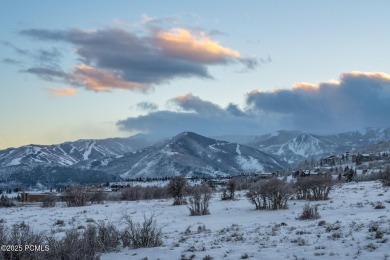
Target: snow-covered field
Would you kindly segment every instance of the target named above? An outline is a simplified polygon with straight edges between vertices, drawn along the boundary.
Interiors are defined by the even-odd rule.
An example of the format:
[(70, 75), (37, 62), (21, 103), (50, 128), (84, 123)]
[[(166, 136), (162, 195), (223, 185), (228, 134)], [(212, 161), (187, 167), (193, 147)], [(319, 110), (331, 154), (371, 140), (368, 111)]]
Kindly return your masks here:
[[(346, 183), (335, 188), (330, 194), (331, 200), (310, 203), (318, 205), (320, 219), (307, 221), (297, 220), (306, 201), (289, 200), (289, 209), (274, 211), (256, 211), (254, 206), (246, 199), (243, 192), (239, 193), (235, 201), (221, 201), (219, 194), (214, 194), (210, 207), (211, 215), (203, 216), (190, 216), (187, 206), (172, 206), (172, 200), (159, 200), (132, 202), (109, 202), (105, 204), (69, 208), (59, 204), (54, 208), (42, 208), (38, 205), (0, 209), (0, 218), (8, 225), (24, 221), (36, 231), (54, 232), (60, 237), (67, 228), (81, 228), (100, 220), (109, 221), (119, 228), (124, 228), (123, 213), (127, 213), (136, 221), (143, 221), (143, 217), (155, 214), (158, 226), (163, 227), (164, 239), (164, 246), (156, 248), (126, 249), (102, 255), (101, 259), (158, 259), (202, 259), (206, 256), (210, 256), (214, 259), (361, 259), (390, 259), (390, 191), (378, 182)], [(381, 209), (373, 209), (377, 202), (382, 202), (385, 208)]]

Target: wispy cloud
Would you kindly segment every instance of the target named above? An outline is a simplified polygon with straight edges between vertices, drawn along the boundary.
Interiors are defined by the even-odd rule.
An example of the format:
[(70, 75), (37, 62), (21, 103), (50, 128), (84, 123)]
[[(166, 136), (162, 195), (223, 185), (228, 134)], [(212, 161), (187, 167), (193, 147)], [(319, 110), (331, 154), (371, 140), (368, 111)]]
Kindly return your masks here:
[(59, 97), (66, 96), (74, 95), (78, 92), (74, 89), (70, 88), (59, 89), (51, 87), (49, 87), (48, 86), (47, 91), (49, 91), (50, 95), (55, 96), (61, 96)]
[(22, 63), (21, 61), (15, 59), (9, 58), (6, 58), (2, 59), (2, 62), (6, 64), (13, 65), (18, 65)]
[[(254, 68), (258, 64), (255, 58), (244, 57), (237, 51), (222, 45), (205, 32), (190, 30), (185, 28), (165, 29), (156, 26), (145, 29), (144, 34), (138, 34), (119, 28), (113, 28), (94, 30), (56, 30), (34, 29), (21, 30), (20, 34), (43, 41), (65, 42), (74, 46), (81, 63), (67, 69), (56, 69), (58, 76), (49, 71), (42, 70), (42, 66), (34, 67), (23, 70), (45, 79), (65, 81), (74, 86), (81, 86), (94, 91), (104, 91), (116, 89), (138, 90), (145, 91), (157, 85), (179, 78), (195, 77), (213, 79), (208, 70), (208, 66), (225, 65), (236, 63), (242, 63), (245, 68)], [(145, 23), (153, 24), (158, 22), (157, 18), (144, 17)], [(41, 58), (50, 57), (53, 52), (42, 53)]]
[[(28, 59), (39, 66), (43, 66), (47, 68), (53, 68), (58, 66), (58, 64), (62, 57), (62, 54), (57, 48), (53, 47), (49, 49), (41, 49), (33, 50), (23, 49), (18, 47), (12, 43), (4, 40), (1, 44), (6, 47), (12, 49), (19, 57)], [(22, 61), (15, 62), (16, 60), (11, 58), (7, 58), (2, 61), (5, 62), (12, 63), (16, 65), (23, 65)]]
[(159, 108), (157, 104), (150, 102), (143, 101), (145, 102), (141, 102), (137, 103), (136, 107), (138, 110), (145, 111), (155, 111), (159, 109), (157, 108)]

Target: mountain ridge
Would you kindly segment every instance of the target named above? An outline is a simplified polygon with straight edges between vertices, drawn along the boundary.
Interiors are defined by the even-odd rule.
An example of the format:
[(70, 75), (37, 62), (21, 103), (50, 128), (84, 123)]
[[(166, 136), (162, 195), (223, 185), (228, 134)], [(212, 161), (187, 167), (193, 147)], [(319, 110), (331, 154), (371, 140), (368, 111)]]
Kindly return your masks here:
[[(262, 135), (242, 136), (238, 135), (226, 136), (219, 136), (218, 140), (208, 137), (202, 137), (192, 132), (183, 132), (173, 137), (154, 142), (146, 135), (142, 134), (126, 138), (91, 139), (81, 139), (77, 141), (45, 146), (46, 145), (28, 145), (17, 148), (8, 148), (0, 151), (0, 174), (2, 175), (22, 169), (29, 169), (39, 166), (51, 166), (105, 169), (124, 176), (137, 175), (136, 169), (140, 172), (146, 172), (147, 167), (151, 167), (153, 163), (149, 161), (149, 166), (141, 163), (155, 157), (156, 164), (167, 165), (161, 162), (165, 160), (170, 163), (177, 163), (170, 168), (185, 172), (198, 173), (187, 169), (195, 165), (203, 171), (208, 173), (219, 172), (215, 168), (222, 172), (248, 171), (251, 166), (254, 170), (261, 171), (261, 166), (256, 167), (256, 161), (247, 157), (239, 157), (238, 151), (244, 150), (251, 153), (247, 147), (263, 152), (264, 158), (268, 156), (275, 160), (274, 164), (284, 167), (294, 168), (300, 161), (315, 159), (334, 154), (353, 151), (381, 142), (386, 142), (390, 140), (390, 128), (369, 128), (333, 134), (322, 135), (307, 133), (300, 131), (281, 130)], [(224, 162), (222, 156), (214, 156), (218, 151), (228, 153), (232, 156), (233, 164), (228, 167), (218, 166), (218, 159)], [(186, 146), (194, 148), (189, 150), (178, 144), (186, 138), (193, 140)], [(210, 158), (196, 154), (202, 151), (211, 156)], [(197, 147), (197, 140), (201, 140), (202, 145)], [(251, 155), (252, 159), (261, 154), (255, 151), (256, 156)], [(116, 162), (120, 166), (112, 166), (112, 161)], [(179, 157), (175, 161), (171, 157), (175, 155)], [(183, 166), (185, 160), (192, 161)], [(225, 142), (230, 142), (230, 144), (223, 147)], [(236, 160), (241, 160), (241, 167)], [(165, 147), (168, 143), (170, 143), (170, 147)], [(229, 166), (229, 161), (224, 163)], [(126, 170), (119, 169), (123, 166)], [(179, 174), (175, 170), (173, 174)], [(205, 165), (209, 165), (208, 169)]]
[(235, 175), (246, 172), (252, 172), (269, 171), (285, 169), (285, 166), (275, 158), (263, 152), (247, 146), (214, 139), (202, 136), (192, 132), (184, 132), (163, 142), (140, 150), (133, 154), (129, 154), (112, 160), (107, 164), (97, 168), (108, 172), (117, 174), (123, 178), (152, 177), (163, 177), (168, 176), (181, 175), (190, 177), (208, 175), (208, 176)]

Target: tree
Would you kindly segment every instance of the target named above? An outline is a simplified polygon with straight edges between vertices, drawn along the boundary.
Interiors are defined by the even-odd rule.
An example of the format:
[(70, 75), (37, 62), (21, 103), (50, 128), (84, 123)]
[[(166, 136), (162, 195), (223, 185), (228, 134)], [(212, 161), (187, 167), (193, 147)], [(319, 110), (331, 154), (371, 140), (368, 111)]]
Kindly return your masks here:
[(186, 192), (187, 182), (187, 180), (182, 176), (174, 176), (170, 181), (168, 185), (168, 193), (174, 198), (174, 202), (173, 205), (181, 205), (186, 203), (186, 201), (184, 197)]

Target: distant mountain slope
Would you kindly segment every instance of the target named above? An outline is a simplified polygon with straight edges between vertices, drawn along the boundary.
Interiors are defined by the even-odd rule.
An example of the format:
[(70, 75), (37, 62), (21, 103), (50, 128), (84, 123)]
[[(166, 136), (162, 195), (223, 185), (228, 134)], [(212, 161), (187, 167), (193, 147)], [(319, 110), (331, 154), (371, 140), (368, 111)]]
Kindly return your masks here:
[[(40, 172), (35, 170), (37, 166), (47, 170), (51, 167), (70, 167), (73, 174), (68, 181), (84, 179), (88, 177), (82, 175), (87, 172), (74, 170), (75, 169), (97, 170), (101, 172), (89, 172), (91, 177), (94, 173), (109, 181), (113, 175), (125, 178), (148, 177), (158, 177), (179, 175), (190, 176), (203, 176), (232, 175), (254, 172), (270, 172), (290, 167), (294, 167), (301, 161), (311, 159), (318, 159), (325, 156), (350, 151), (389, 151), (388, 144), (390, 140), (390, 128), (366, 128), (361, 130), (328, 135), (318, 135), (295, 131), (279, 131), (259, 136), (230, 136), (220, 137), (226, 140), (230, 138), (242, 142), (241, 144), (209, 138), (190, 132), (186, 132), (153, 145), (145, 136), (140, 135), (128, 138), (113, 138), (98, 140), (82, 140), (55, 145), (28, 145), (23, 147), (0, 150), (0, 182), (15, 181), (19, 178), (23, 179), (21, 174), (37, 174), (36, 179)], [(47, 171), (43, 176), (49, 176), (54, 171)], [(102, 171), (109, 175), (104, 176)]]
[[(283, 169), (284, 165), (270, 155), (250, 147), (238, 144), (221, 141), (209, 138), (190, 132), (184, 132), (162, 143), (140, 150), (133, 154), (129, 154), (122, 157), (113, 159), (108, 162), (104, 160), (100, 161), (102, 166), (97, 168), (108, 172), (119, 175), (124, 178), (151, 177), (157, 177), (181, 175), (186, 176), (205, 176), (230, 175), (253, 172), (269, 172)], [(92, 163), (97, 167), (97, 161)]]
[(381, 154), (385, 153), (390, 154), (390, 141), (381, 141), (383, 142), (376, 143), (356, 150), (356, 152), (361, 153), (377, 154)]
[(17, 148), (9, 148), (4, 150), (0, 150), (0, 167), (22, 166), (33, 167), (40, 165), (51, 166), (70, 166), (83, 161), (97, 159), (109, 156), (119, 156), (151, 145), (153, 143), (142, 136), (133, 136), (135, 137), (123, 138), (117, 138), (81, 140), (54, 145), (28, 145)]
[[(279, 131), (259, 136), (255, 138), (251, 137), (250, 140), (242, 143), (243, 144), (253, 147), (275, 156), (280, 160), (292, 166), (296, 165), (301, 161), (312, 158), (317, 159), (324, 156), (358, 149), (381, 142), (390, 140), (390, 128), (366, 128), (360, 130), (328, 135), (318, 135), (300, 132), (298, 131)], [(235, 140), (239, 139), (236, 135)], [(241, 138), (241, 140), (245, 140), (245, 138)]]

